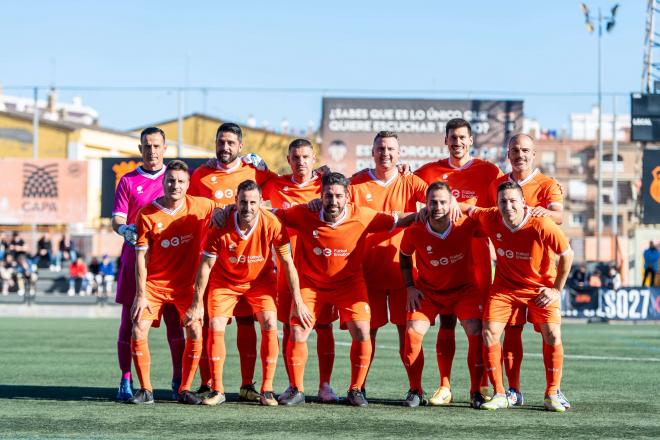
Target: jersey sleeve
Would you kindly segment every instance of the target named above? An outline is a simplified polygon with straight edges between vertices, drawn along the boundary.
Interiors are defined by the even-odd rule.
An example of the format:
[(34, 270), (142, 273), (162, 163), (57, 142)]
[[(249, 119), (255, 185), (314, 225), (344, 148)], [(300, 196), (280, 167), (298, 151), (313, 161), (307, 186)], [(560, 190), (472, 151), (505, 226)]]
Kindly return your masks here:
[(398, 217), (389, 213), (375, 211), (368, 208), (361, 208), (361, 215), (364, 216), (367, 221), (367, 225), (366, 232), (374, 233), (375, 232), (387, 232), (392, 230), (395, 228)]
[[(274, 178), (278, 177), (278, 174), (267, 169), (262, 170), (255, 167), (255, 179), (258, 185), (263, 185), (270, 180)], [(249, 165), (252, 166), (254, 165)]]
[(494, 213), (499, 210), (496, 208), (482, 208), (474, 207), (468, 212), (468, 216), (475, 222), (477, 226), (483, 228), (492, 218)]
[(149, 223), (148, 218), (144, 213), (142, 209), (138, 214), (136, 221), (136, 227), (137, 237), (135, 249), (138, 250), (147, 250), (149, 246), (149, 241), (148, 237), (150, 226), (150, 221)]
[(284, 225), (289, 228), (298, 229), (303, 225), (305, 221), (302, 215), (309, 209), (306, 203), (289, 208), (285, 209), (279, 209), (272, 211), (282, 223)]
[(201, 181), (201, 171), (203, 168), (203, 166), (199, 166), (201, 167), (196, 168), (192, 174), (190, 178), (190, 184), (187, 193), (192, 196), (200, 197), (204, 197), (203, 188)]
[(547, 218), (543, 218), (541, 223), (542, 227), (541, 236), (545, 244), (557, 255), (561, 256), (567, 253), (570, 249), (570, 243), (559, 227), (551, 220)]
[(407, 256), (412, 256), (415, 251), (414, 241), (413, 234), (413, 228), (407, 228), (404, 232), (401, 243), (400, 248), (401, 253)]
[(221, 232), (225, 228), (219, 228), (213, 227), (207, 235), (204, 244), (202, 252), (203, 256), (214, 258), (217, 256), (219, 249)]
[(115, 196), (112, 214), (113, 218), (115, 216), (126, 218), (128, 217), (128, 213), (130, 192), (129, 187), (128, 180), (123, 177), (120, 180), (115, 192)]
[(411, 178), (413, 189), (413, 194), (415, 201), (424, 204), (426, 203), (426, 193), (429, 185), (421, 178), (415, 175), (412, 175)]
[(497, 188), (499, 183), (499, 179), (492, 181), (489, 186), (487, 196), (487, 205), (490, 207), (496, 207), (497, 205)]
[(545, 208), (549, 208), (553, 205), (563, 206), (563, 193), (561, 185), (554, 179), (551, 179), (551, 183), (547, 189), (547, 193), (545, 195), (544, 199)]

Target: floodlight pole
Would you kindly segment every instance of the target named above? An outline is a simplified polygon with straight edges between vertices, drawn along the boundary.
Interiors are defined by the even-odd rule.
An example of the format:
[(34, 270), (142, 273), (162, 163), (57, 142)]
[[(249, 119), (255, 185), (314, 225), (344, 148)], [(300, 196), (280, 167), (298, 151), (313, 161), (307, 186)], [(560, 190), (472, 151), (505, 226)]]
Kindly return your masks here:
[(597, 137), (598, 141), (597, 160), (597, 189), (596, 212), (596, 258), (600, 263), (601, 257), (601, 242), (603, 229), (602, 224), (603, 217), (602, 214), (602, 190), (603, 186), (602, 175), (603, 138), (602, 133), (602, 73), (602, 23), (603, 19), (600, 6), (598, 12), (598, 99), (598, 132)]
[(39, 88), (34, 86), (33, 93), (33, 139), (32, 151), (33, 159), (38, 159), (38, 154), (39, 132), (39, 119), (38, 98)]

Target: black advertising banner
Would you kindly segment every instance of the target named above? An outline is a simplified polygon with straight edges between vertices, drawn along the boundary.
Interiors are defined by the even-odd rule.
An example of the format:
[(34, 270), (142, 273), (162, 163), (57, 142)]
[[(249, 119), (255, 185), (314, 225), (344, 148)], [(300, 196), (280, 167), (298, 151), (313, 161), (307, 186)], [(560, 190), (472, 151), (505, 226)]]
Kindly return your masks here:
[(634, 321), (647, 320), (660, 320), (660, 288), (650, 287), (623, 287), (615, 290), (599, 288), (594, 288), (582, 294), (587, 294), (591, 298), (580, 305), (580, 300), (571, 289), (565, 289), (562, 293), (561, 309), (563, 317), (616, 320), (630, 320)]
[[(114, 201), (115, 191), (121, 177), (125, 174), (134, 170), (137, 166), (141, 164), (141, 158), (102, 158), (102, 175), (101, 198), (101, 218), (111, 218)], [(197, 167), (205, 163), (209, 159), (203, 158), (184, 158), (180, 160), (184, 160), (188, 165), (191, 173)], [(166, 162), (170, 159), (165, 159)]]
[(397, 132), (401, 149), (401, 161), (410, 164), (414, 170), (426, 163), (446, 156), (444, 144), (446, 122), (454, 118), (465, 118), (472, 126), (475, 147), (503, 147), (509, 135), (522, 129), (523, 113), (523, 101), (491, 100), (388, 99), (346, 98), (323, 98), (321, 133), (322, 143), (321, 150), (322, 162), (334, 170), (350, 175), (361, 169), (372, 166), (371, 149), (374, 136), (378, 132), (384, 130)]
[(643, 207), (643, 217), (642, 222), (645, 224), (660, 224), (660, 150), (656, 149), (645, 149), (643, 153), (642, 199)]
[(633, 93), (631, 96), (631, 141), (649, 142), (660, 141), (660, 94), (649, 94)]

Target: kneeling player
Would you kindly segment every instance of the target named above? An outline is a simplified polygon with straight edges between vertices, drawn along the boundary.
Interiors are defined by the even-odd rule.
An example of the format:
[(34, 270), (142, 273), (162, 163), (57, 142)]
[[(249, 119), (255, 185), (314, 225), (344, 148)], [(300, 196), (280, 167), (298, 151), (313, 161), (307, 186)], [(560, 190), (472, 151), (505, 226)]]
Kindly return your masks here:
[(143, 208), (138, 215), (137, 222), (136, 262), (137, 292), (131, 312), (133, 321), (131, 349), (141, 387), (128, 402), (135, 404), (150, 404), (154, 402), (152, 386), (150, 380), (150, 355), (148, 345), (148, 336), (152, 321), (160, 318), (164, 307), (172, 303), (178, 311), (186, 330), (186, 340), (182, 368), (182, 380), (179, 390), (179, 403), (198, 404), (202, 401), (190, 391), (202, 350), (202, 328), (203, 308), (199, 298), (193, 296), (194, 269), (198, 261), (201, 239), (215, 205), (211, 200), (185, 195), (190, 181), (187, 164), (177, 159), (168, 163), (163, 181), (164, 195)]
[(271, 246), (275, 247), (287, 279), (294, 301), (294, 307), (301, 321), (307, 326), (311, 318), (301, 299), (297, 273), (291, 257), (289, 239), (286, 230), (273, 214), (261, 207), (262, 201), (261, 190), (253, 180), (245, 180), (238, 186), (236, 200), (237, 208), (226, 220), (222, 228), (214, 228), (207, 237), (195, 285), (195, 295), (201, 296), (209, 283), (208, 312), (210, 320), (210, 349), (212, 372), (212, 391), (202, 404), (216, 405), (225, 401), (222, 374), (226, 355), (225, 338), (225, 328), (240, 298), (244, 297), (249, 303), (260, 324), (262, 333), (261, 345), (262, 379), (260, 403), (266, 406), (277, 406), (278, 402), (273, 393), (273, 382), (279, 350), (277, 332), (276, 283)]
[[(404, 405), (410, 407), (416, 407), (427, 403), (422, 386), (422, 373), (424, 365), (423, 338), (438, 314), (454, 314), (459, 318), (468, 338), (468, 353), (467, 360), (471, 383), (470, 390), (471, 407), (478, 408), (485, 402), (479, 389), (483, 372), (481, 322), (482, 315), (481, 292), (477, 289), (471, 264), (471, 242), (477, 227), (474, 221), (464, 217), (454, 222), (450, 218), (451, 191), (448, 185), (442, 182), (435, 182), (428, 187), (426, 199), (429, 220), (423, 224), (416, 224), (406, 229), (401, 243), (400, 254), (401, 272), (407, 287), (407, 325), (405, 337), (404, 358), (410, 386)], [(413, 284), (412, 257), (414, 253), (418, 276)]]
[[(483, 209), (475, 208), (470, 211), (470, 216), (477, 221), (482, 231), (486, 233), (495, 246), (497, 255), (497, 268), (493, 284), (488, 295), (484, 313), (484, 342), (487, 347), (486, 367), (495, 392), (492, 400), (482, 405), (482, 409), (508, 408), (509, 404), (506, 396), (502, 376), (500, 336), (513, 314), (523, 307), (528, 308), (528, 319), (540, 329), (543, 339), (543, 356), (546, 373), (545, 408), (551, 411), (564, 412), (565, 408), (557, 392), (561, 381), (563, 362), (563, 349), (561, 335), (560, 293), (568, 276), (573, 258), (573, 253), (568, 241), (557, 225), (547, 217), (532, 217), (529, 209), (525, 204), (522, 189), (517, 183), (511, 181), (501, 184), (497, 189), (498, 208)], [(555, 255), (559, 255), (559, 262), (555, 262)]]

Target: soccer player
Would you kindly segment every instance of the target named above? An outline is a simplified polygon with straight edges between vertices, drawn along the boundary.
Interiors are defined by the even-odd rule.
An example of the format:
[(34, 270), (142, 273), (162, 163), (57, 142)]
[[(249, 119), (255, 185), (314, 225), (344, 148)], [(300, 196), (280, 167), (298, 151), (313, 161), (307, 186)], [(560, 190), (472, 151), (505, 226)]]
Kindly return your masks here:
[(288, 233), (275, 215), (261, 207), (263, 201), (260, 188), (253, 180), (246, 180), (237, 187), (236, 210), (227, 218), (222, 228), (214, 228), (207, 237), (195, 284), (196, 295), (201, 296), (208, 285), (208, 312), (210, 319), (211, 334), (209, 335), (213, 383), (213, 390), (202, 403), (206, 405), (216, 405), (225, 401), (222, 373), (226, 355), (225, 340), (225, 328), (240, 297), (245, 297), (260, 323), (262, 334), (261, 344), (262, 378), (260, 403), (265, 406), (277, 406), (278, 402), (273, 393), (273, 381), (278, 355), (276, 291), (273, 287), (276, 282), (272, 251), (273, 245), (281, 262), (293, 299), (296, 311), (300, 311), (300, 318), (307, 326), (312, 318), (301, 299), (297, 273), (291, 256)]
[(154, 402), (150, 374), (151, 359), (148, 344), (148, 334), (153, 320), (159, 319), (165, 305), (174, 304), (187, 332), (182, 369), (182, 381), (178, 390), (180, 403), (200, 404), (202, 400), (190, 391), (202, 351), (202, 331), (203, 305), (200, 295), (194, 296), (193, 285), (195, 277), (195, 268), (199, 258), (200, 242), (209, 223), (210, 217), (216, 204), (211, 200), (186, 195), (190, 178), (187, 165), (178, 159), (168, 162), (163, 180), (164, 195), (143, 208), (137, 216), (136, 268), (137, 290), (131, 313), (133, 321), (131, 349), (141, 387), (128, 402), (135, 404), (150, 404)]
[(483, 209), (471, 208), (470, 215), (479, 224), (480, 228), (492, 241), (496, 248), (497, 266), (495, 277), (487, 298), (483, 320), (483, 332), (487, 355), (485, 360), (489, 377), (494, 387), (494, 397), (480, 407), (490, 410), (509, 407), (502, 376), (502, 355), (500, 336), (514, 313), (524, 313), (521, 308), (526, 306), (529, 318), (540, 330), (543, 340), (543, 357), (546, 374), (546, 384), (544, 405), (547, 410), (561, 412), (566, 410), (557, 392), (560, 386), (563, 363), (563, 349), (561, 335), (560, 293), (568, 276), (573, 258), (573, 252), (567, 239), (556, 224), (547, 217), (533, 217), (525, 202), (522, 188), (516, 182), (508, 181), (499, 185), (497, 193), (498, 208)]
[[(118, 334), (117, 349), (121, 378), (116, 398), (123, 401), (133, 398), (131, 370), (131, 350), (130, 345), (132, 324), (130, 311), (134, 301), (136, 289), (135, 268), (135, 220), (140, 209), (163, 194), (162, 180), (165, 172), (163, 157), (167, 146), (164, 132), (158, 127), (150, 127), (143, 130), (140, 136), (139, 150), (142, 157), (142, 164), (133, 171), (122, 176), (116, 190), (112, 218), (112, 229), (125, 239), (121, 253), (117, 285), (116, 302), (122, 305), (121, 319)], [(181, 365), (185, 342), (184, 335), (176, 308), (166, 304), (162, 313), (167, 329), (167, 335), (172, 361), (172, 389), (175, 396), (181, 382)]]
[[(341, 173), (329, 173), (322, 177), (322, 209), (320, 213), (311, 211), (305, 204), (275, 212), (282, 221), (284, 225), (298, 231), (298, 241), (295, 260), (299, 273), (302, 299), (312, 314), (312, 325), (326, 305), (331, 304), (338, 309), (341, 321), (348, 329), (353, 340), (350, 352), (351, 376), (347, 399), (350, 405), (367, 407), (368, 403), (361, 390), (369, 367), (371, 355), (370, 328), (370, 310), (366, 285), (363, 274), (362, 265), (367, 234), (390, 231), (397, 227), (405, 227), (414, 220), (414, 213), (401, 219), (395, 214), (378, 212), (349, 203), (348, 181)], [(299, 317), (293, 315), (290, 322), (292, 334), (287, 347), (286, 361), (292, 374), (294, 387), (288, 398), (282, 400), (282, 404), (291, 406), (304, 403), (304, 371), (307, 358), (307, 339), (311, 331)]]
[[(402, 213), (407, 212), (416, 212), (416, 202), (424, 203), (427, 185), (422, 179), (414, 175), (401, 175), (397, 167), (400, 153), (398, 135), (391, 131), (381, 131), (373, 138), (372, 155), (376, 168), (362, 170), (351, 177), (349, 189), (350, 200), (357, 206), (370, 208), (377, 211)], [(405, 363), (403, 352), (406, 329), (406, 289), (399, 268), (399, 247), (403, 234), (403, 230), (368, 235), (366, 242), (366, 252), (363, 266), (371, 310), (370, 335), (372, 346), (372, 362), (375, 352), (377, 331), (389, 321), (396, 325), (399, 336), (399, 352), (401, 359)]]
[[(239, 184), (246, 180), (254, 180), (260, 185), (278, 175), (269, 171), (263, 162), (254, 159), (254, 155), (240, 156), (243, 146), (243, 134), (241, 129), (236, 123), (222, 123), (216, 131), (216, 157), (196, 169), (191, 176), (190, 195), (206, 197), (223, 205), (233, 204), (235, 200), (236, 190)], [(237, 345), (240, 359), (242, 383), (239, 393), (241, 400), (258, 401), (260, 397), (259, 393), (254, 389), (253, 379), (257, 353), (256, 349), (257, 339), (251, 306), (242, 298), (234, 311), (237, 325)], [(211, 378), (210, 366), (206, 350), (208, 344), (204, 344), (204, 351), (200, 365), (200, 373), (202, 377), (202, 384), (198, 392), (205, 392), (210, 391), (209, 382)], [(208, 326), (205, 324), (204, 337), (208, 335)]]
[[(293, 173), (268, 180), (262, 187), (263, 199), (270, 200), (272, 208), (285, 209), (298, 204), (303, 204), (318, 198), (321, 192), (321, 176), (312, 169), (316, 159), (312, 144), (304, 139), (296, 139), (289, 145), (287, 159)], [(330, 385), (335, 356), (335, 346), (332, 323), (336, 318), (336, 311), (331, 307), (327, 307), (318, 318), (314, 328), (317, 336), (317, 354), (319, 361), (319, 381), (318, 402), (331, 403), (339, 400)], [(290, 327), (291, 293), (284, 272), (278, 264), (277, 298), (278, 318), (283, 324), (282, 349), (285, 353), (290, 335)], [(297, 232), (290, 228), (288, 232), (291, 243), (291, 248), (295, 260), (296, 238)], [(279, 396), (280, 400), (287, 398), (292, 388), (290, 383), (286, 391)], [(291, 375), (287, 367), (287, 374), (290, 379)]]
[[(497, 206), (497, 187), (507, 181), (516, 181), (522, 189), (524, 198), (531, 215), (537, 217), (548, 217), (558, 225), (562, 223), (563, 211), (563, 199), (562, 188), (553, 178), (543, 175), (534, 165), (534, 159), (536, 155), (536, 147), (533, 139), (525, 134), (514, 134), (508, 142), (508, 158), (512, 167), (511, 173), (505, 174), (491, 183), (489, 190), (489, 206)], [(510, 405), (522, 407), (524, 400), (520, 387), (520, 371), (523, 358), (522, 333), (526, 318), (526, 308), (519, 308), (520, 314), (514, 314), (504, 333), (503, 348), (504, 369), (509, 385), (507, 392)], [(564, 405), (569, 408), (570, 404), (558, 388), (558, 394)]]
[[(476, 223), (471, 219), (464, 217), (452, 222), (450, 215), (451, 191), (448, 185), (442, 182), (434, 182), (428, 187), (426, 205), (428, 220), (423, 224), (417, 223), (406, 229), (402, 239), (400, 251), (400, 271), (407, 287), (407, 320), (404, 355), (410, 386), (404, 405), (412, 408), (426, 404), (422, 386), (422, 374), (424, 365), (423, 338), (439, 313), (454, 314), (459, 318), (468, 338), (468, 353), (467, 360), (470, 377), (470, 399), (472, 408), (479, 408), (484, 402), (480, 387), (483, 371), (481, 323), (482, 313), (482, 294), (476, 287), (471, 261), (471, 240), (477, 229)], [(417, 278), (413, 281), (413, 254), (416, 258)]]
[[(471, 125), (466, 120), (458, 118), (447, 121), (445, 141), (449, 151), (449, 158), (426, 164), (414, 173), (430, 184), (438, 180), (447, 183), (458, 202), (464, 202), (481, 207), (488, 207), (488, 190), (490, 183), (502, 174), (499, 168), (491, 163), (471, 156), (470, 149), (473, 144)], [(452, 400), (450, 380), (452, 363), (455, 352), (455, 331), (456, 319), (454, 315), (441, 314), (436, 353), (440, 367), (440, 386), (429, 400), (429, 404), (436, 405), (449, 404)], [(473, 271), (475, 271), (477, 287), (485, 296), (491, 281), (492, 272), (488, 239), (478, 237), (472, 239), (472, 251)], [(487, 392), (487, 383), (482, 382), (482, 394)]]

